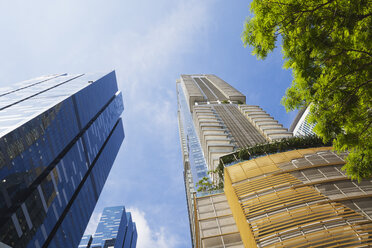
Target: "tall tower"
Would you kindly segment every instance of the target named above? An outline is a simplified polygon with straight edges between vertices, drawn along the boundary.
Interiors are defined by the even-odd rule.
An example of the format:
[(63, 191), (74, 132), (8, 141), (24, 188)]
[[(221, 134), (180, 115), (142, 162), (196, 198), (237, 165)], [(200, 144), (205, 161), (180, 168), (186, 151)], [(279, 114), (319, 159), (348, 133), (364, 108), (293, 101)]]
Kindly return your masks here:
[(78, 248), (104, 248), (108, 247), (117, 248), (135, 248), (137, 240), (137, 232), (135, 223), (132, 220), (131, 214), (126, 212), (124, 206), (118, 206), (114, 207), (108, 207), (104, 208), (101, 218), (98, 224), (96, 232), (93, 236), (89, 235), (84, 235)]
[[(372, 247), (372, 182), (369, 178), (360, 182), (350, 180), (342, 168), (346, 163), (345, 158), (347, 153), (335, 153), (328, 144), (323, 144), (322, 140), (314, 135), (293, 137), (279, 124), (257, 106), (246, 105), (242, 99), (233, 98), (241, 94), (225, 83), (211, 75), (184, 76), (177, 82), (180, 132), (184, 164), (184, 171), (191, 232), (194, 247), (347, 247)], [(196, 192), (195, 184), (202, 176), (202, 192)], [(230, 95), (222, 91), (222, 84), (225, 88)], [(217, 182), (219, 187), (210, 187)], [(223, 183), (219, 182), (223, 177)]]
[[(193, 246), (198, 248), (199, 240), (203, 243), (204, 247), (213, 246), (213, 242), (217, 242), (216, 245), (221, 244), (223, 248), (232, 245), (243, 246), (230, 209), (222, 189), (209, 190), (202, 192), (197, 192), (199, 182), (207, 182), (216, 184), (220, 177), (217, 173), (213, 173), (219, 166), (221, 156), (234, 152), (241, 148), (248, 147), (292, 136), (292, 134), (258, 106), (246, 104), (246, 97), (226, 82), (214, 75), (197, 74), (199, 75), (182, 75), (177, 82), (178, 110), (179, 131), (180, 135), (184, 169), (184, 178)], [(212, 220), (219, 224), (219, 228), (211, 231), (208, 226)]]
[(115, 71), (105, 74), (81, 74), (73, 75), (63, 74), (41, 77), (16, 84), (13, 88), (0, 94), (0, 246), (23, 247), (77, 247), (105, 182), (124, 137), (124, 131), (120, 116), (123, 110), (122, 94), (117, 87)]

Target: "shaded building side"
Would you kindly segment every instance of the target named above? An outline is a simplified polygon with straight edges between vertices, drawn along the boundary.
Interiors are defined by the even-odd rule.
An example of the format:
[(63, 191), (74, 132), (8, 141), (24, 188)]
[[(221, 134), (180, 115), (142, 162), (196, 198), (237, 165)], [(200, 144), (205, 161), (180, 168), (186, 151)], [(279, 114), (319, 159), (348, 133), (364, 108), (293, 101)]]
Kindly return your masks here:
[(0, 117), (2, 124), (0, 130), (0, 243), (14, 247), (74, 247), (78, 245), (124, 137), (124, 131), (120, 116), (124, 108), (121, 94), (117, 87), (115, 72), (105, 74), (79, 74), (75, 75), (63, 74), (41, 77), (16, 84), (14, 88), (0, 95)]

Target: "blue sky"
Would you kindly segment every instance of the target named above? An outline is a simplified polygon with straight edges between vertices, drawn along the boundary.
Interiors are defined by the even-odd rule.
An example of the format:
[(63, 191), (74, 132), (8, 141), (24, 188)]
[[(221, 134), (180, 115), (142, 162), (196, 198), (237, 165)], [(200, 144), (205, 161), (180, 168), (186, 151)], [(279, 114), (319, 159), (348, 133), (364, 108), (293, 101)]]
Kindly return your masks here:
[(10, 1), (0, 0), (0, 87), (42, 75), (58, 73), (78, 73), (116, 70), (119, 87), (123, 92), (125, 108), (123, 117), (126, 136), (92, 217), (87, 231), (93, 232), (101, 211), (105, 206), (122, 205), (132, 211), (138, 226), (139, 238), (138, 247), (191, 247), (182, 173), (182, 165), (176, 115), (177, 105), (175, 81), (182, 74), (205, 73), (216, 74), (247, 96), (247, 103), (261, 106), (288, 128), (294, 117), (294, 113), (287, 114), (280, 100), (291, 81), (291, 72), (282, 69), (282, 56), (279, 48), (264, 61), (258, 61), (251, 53), (251, 49), (243, 47), (240, 37), (245, 19), (249, 12), (249, 1), (195, 0), (142, 0), (132, 1), (116, 0), (100, 1), (92, 0), (88, 1), (58, 0)]

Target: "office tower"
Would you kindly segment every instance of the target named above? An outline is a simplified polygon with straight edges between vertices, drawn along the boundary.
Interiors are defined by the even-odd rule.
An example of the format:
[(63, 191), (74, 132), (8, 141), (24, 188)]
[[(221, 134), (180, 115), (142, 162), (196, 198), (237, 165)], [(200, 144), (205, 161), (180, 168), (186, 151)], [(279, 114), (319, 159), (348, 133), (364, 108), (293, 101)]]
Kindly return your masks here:
[[(235, 245), (239, 248), (243, 245), (229, 206), (222, 188), (213, 190), (204, 190), (204, 192), (197, 192), (197, 184), (202, 181), (216, 184), (223, 178), (219, 175), (210, 171), (216, 171), (220, 164), (219, 160), (221, 156), (234, 152), (241, 148), (248, 147), (293, 136), (292, 134), (258, 106), (245, 104), (246, 97), (226, 82), (214, 75), (183, 75), (177, 80), (178, 112), (179, 128), (184, 169), (184, 179), (193, 247), (200, 247), (200, 241), (205, 248), (213, 245), (209, 243), (210, 238), (218, 239), (222, 247), (228, 247)], [(208, 224), (214, 221), (219, 224), (218, 230), (210, 229)]]
[[(251, 159), (244, 161), (240, 158), (238, 163), (224, 168), (224, 190), (245, 247), (372, 247), (372, 183), (370, 179), (359, 182), (350, 180), (341, 168), (345, 163), (344, 157), (348, 154), (332, 152), (331, 147), (322, 147), (293, 150), (293, 146), (285, 149), (279, 143), (267, 145), (267, 151), (272, 150), (272, 155), (268, 151), (266, 156), (257, 156), (251, 151)], [(221, 157), (221, 161), (227, 158), (231, 162), (240, 155), (236, 153)], [(294, 146), (306, 146), (308, 142), (303, 138), (304, 143), (299, 143)]]
[(122, 206), (118, 206), (116, 207), (108, 207), (104, 208), (102, 215), (95, 233), (93, 236), (89, 235), (84, 235), (78, 248), (136, 248), (137, 234), (136, 226), (134, 222), (132, 222), (131, 214), (125, 212), (125, 208)]
[(122, 96), (117, 87), (115, 71), (105, 74), (82, 74), (72, 75), (64, 74), (45, 76), (15, 84), (12, 89), (1, 93), (0, 98), (0, 225), (0, 246), (23, 247), (77, 247), (93, 210), (124, 137), (122, 122), (120, 116), (123, 110)]
[(92, 240), (93, 239), (92, 235), (88, 235), (90, 234), (86, 235), (83, 235), (83, 236), (78, 247), (79, 248), (89, 248), (91, 246)]
[(289, 131), (293, 132), (294, 137), (295, 136), (298, 136), (315, 135), (314, 131), (313, 133), (313, 129), (315, 126), (315, 124), (310, 124), (308, 120), (309, 108), (308, 106), (307, 108), (300, 109), (299, 111), (290, 127)]

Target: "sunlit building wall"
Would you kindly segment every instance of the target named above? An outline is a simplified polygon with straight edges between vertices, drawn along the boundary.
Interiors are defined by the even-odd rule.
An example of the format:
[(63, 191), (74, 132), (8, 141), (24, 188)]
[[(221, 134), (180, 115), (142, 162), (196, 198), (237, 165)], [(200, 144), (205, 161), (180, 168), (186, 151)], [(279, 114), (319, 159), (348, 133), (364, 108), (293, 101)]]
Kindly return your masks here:
[[(183, 154), (185, 183), (189, 212), (191, 233), (194, 247), (364, 247), (370, 247), (372, 234), (372, 180), (351, 181), (342, 169), (345, 164), (346, 153), (334, 153), (331, 147), (322, 147), (310, 140), (297, 140), (298, 147), (280, 139), (291, 137), (291, 134), (258, 106), (246, 105), (241, 93), (223, 84), (229, 93), (236, 96), (234, 103), (214, 81), (217, 77), (210, 75), (182, 75), (181, 79), (177, 81), (180, 136)], [(222, 163), (224, 167), (224, 190), (197, 192), (195, 185), (200, 178), (208, 177), (211, 182), (215, 182), (217, 176), (209, 171), (216, 169)], [(239, 154), (239, 149), (256, 146), (257, 155), (251, 149), (248, 158), (244, 159)], [(297, 121), (301, 122), (300, 127), (304, 127), (308, 110), (299, 114)], [(270, 149), (260, 153), (260, 146), (255, 145), (272, 143)], [(300, 136), (311, 134), (311, 129), (297, 128), (304, 132)], [(303, 150), (299, 147), (311, 147)], [(228, 163), (223, 163), (226, 157)]]
[(350, 180), (341, 168), (345, 163), (345, 153), (338, 154), (332, 151), (331, 146), (318, 148), (302, 149), (273, 154), (242, 162), (225, 168), (225, 181), (224, 190), (231, 210), (245, 247), (368, 247), (372, 247), (372, 184), (370, 179), (359, 182)]
[(16, 84), (2, 91), (0, 95), (0, 246), (23, 247), (77, 247), (97, 201), (120, 146), (124, 138), (124, 131), (120, 116), (123, 110), (122, 96), (117, 87), (115, 71), (105, 74), (61, 74), (41, 77)]
[[(198, 75), (182, 75), (177, 82), (178, 108), (178, 116), (181, 147), (183, 158), (185, 187), (189, 214), (191, 235), (194, 247), (244, 247), (227, 201), (222, 189), (212, 192), (197, 192), (196, 183), (205, 178), (215, 183), (218, 179), (216, 173), (210, 173), (218, 167), (220, 157), (229, 153), (234, 152), (241, 148), (252, 146), (292, 136), (290, 132), (258, 106), (246, 104), (246, 97), (226, 82), (214, 75), (196, 74)], [(212, 230), (209, 226), (213, 221), (218, 224), (218, 228)]]

